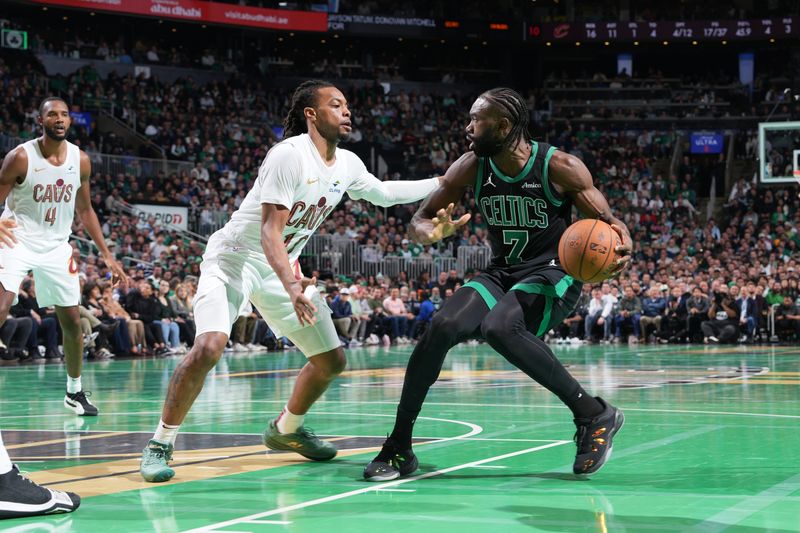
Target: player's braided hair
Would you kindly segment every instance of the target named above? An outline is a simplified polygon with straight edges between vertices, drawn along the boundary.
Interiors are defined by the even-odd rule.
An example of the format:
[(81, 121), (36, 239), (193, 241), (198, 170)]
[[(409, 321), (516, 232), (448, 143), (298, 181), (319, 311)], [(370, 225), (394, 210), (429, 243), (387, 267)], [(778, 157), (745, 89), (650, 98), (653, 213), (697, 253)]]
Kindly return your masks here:
[(526, 103), (522, 96), (512, 89), (501, 87), (486, 91), (481, 96), (491, 103), (504, 116), (510, 120), (512, 127), (509, 133), (503, 141), (503, 150), (514, 147), (521, 141), (526, 141), (531, 138), (529, 130), (529, 111)]
[(287, 115), (283, 122), (284, 130), (284, 138), (288, 138), (294, 136), (307, 132), (307, 126), (304, 111), (305, 107), (314, 107), (316, 103), (318, 89), (326, 87), (333, 87), (333, 84), (322, 80), (314, 79), (316, 80), (308, 80), (300, 84), (294, 91), (291, 101), (291, 106)]

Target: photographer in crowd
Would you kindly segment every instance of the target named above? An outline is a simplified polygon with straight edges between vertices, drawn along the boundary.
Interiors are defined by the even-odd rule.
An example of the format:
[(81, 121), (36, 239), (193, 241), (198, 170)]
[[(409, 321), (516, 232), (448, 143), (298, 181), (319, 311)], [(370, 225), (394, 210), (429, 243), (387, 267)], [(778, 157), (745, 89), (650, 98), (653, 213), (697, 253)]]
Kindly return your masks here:
[(709, 308), (707, 315), (709, 319), (701, 323), (701, 328), (704, 338), (704, 343), (734, 343), (738, 338), (738, 324), (739, 312), (735, 298), (731, 297), (728, 286), (721, 282), (714, 291), (713, 300)]

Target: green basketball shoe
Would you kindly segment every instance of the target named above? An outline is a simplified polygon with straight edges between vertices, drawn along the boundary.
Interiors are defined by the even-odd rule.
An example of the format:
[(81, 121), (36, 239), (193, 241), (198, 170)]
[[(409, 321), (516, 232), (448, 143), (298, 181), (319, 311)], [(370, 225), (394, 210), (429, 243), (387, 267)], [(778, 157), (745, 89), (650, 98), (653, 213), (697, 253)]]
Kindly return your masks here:
[(272, 420), (263, 435), (263, 441), (265, 446), (273, 450), (282, 451), (293, 451), (307, 458), (317, 461), (326, 461), (334, 458), (337, 453), (336, 447), (332, 444), (320, 439), (309, 429), (302, 425), (295, 433), (282, 434), (277, 430), (276, 421)]
[(154, 440), (150, 440), (147, 447), (143, 451), (140, 467), (140, 473), (145, 480), (149, 482), (164, 482), (169, 480), (175, 475), (175, 471), (168, 466), (168, 463), (172, 458), (174, 447), (170, 444), (164, 444)]

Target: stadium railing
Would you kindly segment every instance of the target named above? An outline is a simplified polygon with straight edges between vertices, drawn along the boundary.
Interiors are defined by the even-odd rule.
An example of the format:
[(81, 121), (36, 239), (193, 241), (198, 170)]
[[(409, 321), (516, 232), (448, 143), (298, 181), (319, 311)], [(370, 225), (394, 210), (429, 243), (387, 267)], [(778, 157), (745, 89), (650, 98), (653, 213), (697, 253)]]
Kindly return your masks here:
[(487, 246), (462, 246), (458, 248), (456, 257), (446, 256), (406, 258), (399, 256), (384, 256), (379, 248), (373, 245), (359, 245), (355, 240), (329, 235), (312, 235), (309, 240), (301, 256), (306, 269), (312, 270), (329, 271), (334, 275), (350, 276), (356, 274), (368, 276), (380, 274), (397, 279), (401, 272), (406, 272), (408, 279), (416, 279), (424, 272), (428, 272), (432, 278), (443, 271), (447, 272), (454, 269), (462, 276), (469, 270), (483, 270), (488, 266), (492, 251)]
[(93, 172), (100, 172), (104, 174), (133, 176), (138, 177), (146, 176), (155, 178), (160, 174), (167, 176), (174, 174), (179, 176), (188, 175), (193, 168), (193, 164), (189, 162), (164, 159), (156, 159), (128, 156), (119, 156), (93, 152), (89, 154), (92, 161)]

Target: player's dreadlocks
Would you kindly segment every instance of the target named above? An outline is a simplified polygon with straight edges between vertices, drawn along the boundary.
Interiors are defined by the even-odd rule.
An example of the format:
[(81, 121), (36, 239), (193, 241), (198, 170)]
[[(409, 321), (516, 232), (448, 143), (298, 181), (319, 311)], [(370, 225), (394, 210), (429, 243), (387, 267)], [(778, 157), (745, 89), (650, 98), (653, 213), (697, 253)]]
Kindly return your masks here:
[(484, 98), (500, 111), (502, 115), (509, 119), (512, 125), (512, 128), (504, 140), (502, 147), (504, 149), (516, 147), (517, 143), (521, 141), (526, 141), (531, 138), (528, 128), (529, 122), (529, 111), (525, 101), (521, 95), (512, 89), (500, 87), (492, 89), (487, 91), (480, 96)]
[(326, 87), (333, 87), (333, 84), (322, 80), (309, 80), (300, 84), (296, 89), (293, 94), (289, 111), (283, 123), (284, 129), (284, 138), (288, 138), (294, 136), (307, 132), (307, 126), (304, 111), (305, 107), (315, 107), (317, 98), (317, 90)]

